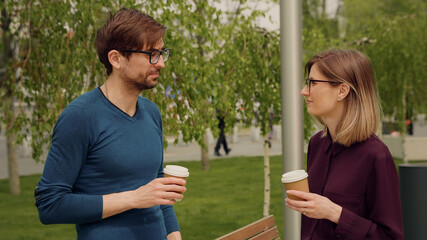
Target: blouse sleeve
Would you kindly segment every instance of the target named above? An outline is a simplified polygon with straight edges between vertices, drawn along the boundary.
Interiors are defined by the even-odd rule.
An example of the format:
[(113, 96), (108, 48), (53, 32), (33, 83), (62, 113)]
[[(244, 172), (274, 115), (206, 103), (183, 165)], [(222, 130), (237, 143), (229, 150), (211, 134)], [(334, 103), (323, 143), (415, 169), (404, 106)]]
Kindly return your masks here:
[(366, 193), (366, 198), (368, 210), (370, 214), (366, 219), (348, 210), (343, 208), (339, 222), (335, 230), (337, 236), (341, 236), (346, 239), (376, 239), (380, 240), (389, 239), (398, 240), (403, 239), (403, 222), (401, 210), (398, 176), (394, 162), (391, 155), (384, 145), (385, 151), (377, 150), (385, 154), (378, 154), (375, 161), (373, 171), (371, 172), (369, 182)]
[(94, 195), (74, 194), (73, 187), (86, 156), (89, 143), (89, 125), (83, 110), (78, 107), (69, 105), (63, 112), (56, 123), (53, 131), (52, 142), (46, 161), (42, 177), (36, 188), (35, 193), (36, 205), (38, 209), (40, 221), (45, 224), (66, 223), (73, 223), (78, 224), (102, 220), (102, 210), (103, 204), (101, 195)]

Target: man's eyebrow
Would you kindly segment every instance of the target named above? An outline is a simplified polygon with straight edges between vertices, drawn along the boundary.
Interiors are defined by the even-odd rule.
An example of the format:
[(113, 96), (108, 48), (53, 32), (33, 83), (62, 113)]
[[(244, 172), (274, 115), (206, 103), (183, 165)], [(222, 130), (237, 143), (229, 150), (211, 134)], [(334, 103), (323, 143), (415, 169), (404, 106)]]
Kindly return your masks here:
[(150, 48), (145, 51), (154, 51), (155, 50), (160, 51), (166, 47), (164, 46), (160, 47), (162, 48), (157, 49), (153, 47)]

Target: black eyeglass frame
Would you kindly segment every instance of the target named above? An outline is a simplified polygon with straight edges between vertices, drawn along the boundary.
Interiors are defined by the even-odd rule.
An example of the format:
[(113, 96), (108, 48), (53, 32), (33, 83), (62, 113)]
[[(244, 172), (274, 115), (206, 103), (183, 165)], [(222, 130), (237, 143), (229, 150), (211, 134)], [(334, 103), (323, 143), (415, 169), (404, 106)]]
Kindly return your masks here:
[[(162, 48), (162, 50), (155, 50), (150, 52), (148, 51), (144, 51), (129, 49), (123, 49), (122, 51), (134, 53), (141, 53), (149, 55), (149, 60), (150, 64), (154, 64), (158, 63), (161, 55), (163, 58), (164, 63), (165, 62), (169, 59), (170, 53), (170, 49), (168, 48)], [(155, 58), (153, 62), (152, 59), (153, 53), (159, 53), (156, 58)], [(164, 53), (168, 54), (165, 56), (167, 57), (163, 57), (163, 52)]]
[(323, 82), (332, 83), (339, 84), (344, 82), (336, 81), (320, 80), (318, 80), (306, 78), (305, 81), (305, 85), (308, 86), (310, 92), (311, 88), (311, 82)]

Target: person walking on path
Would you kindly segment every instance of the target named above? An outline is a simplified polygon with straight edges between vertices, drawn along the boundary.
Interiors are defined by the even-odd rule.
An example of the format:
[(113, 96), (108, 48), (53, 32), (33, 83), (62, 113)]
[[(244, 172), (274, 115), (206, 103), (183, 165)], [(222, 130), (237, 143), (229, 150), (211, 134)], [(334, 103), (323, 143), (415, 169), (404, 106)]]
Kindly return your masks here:
[(156, 87), (161, 70), (168, 59), (170, 50), (164, 47), (165, 27), (148, 15), (136, 10), (123, 8), (114, 14), (103, 27), (98, 30), (95, 41), (95, 46), (100, 60), (106, 68), (108, 77), (103, 85), (79, 97), (69, 104), (57, 120), (53, 131), (52, 142), (41, 179), (34, 193), (41, 223), (45, 224), (76, 223), (77, 239), (103, 240), (124, 239), (130, 240), (137, 239), (181, 239), (180, 228), (172, 205), (176, 203), (176, 199), (182, 199), (185, 191), (185, 180), (171, 177), (163, 179), (163, 141), (162, 122), (159, 110), (153, 102), (140, 96), (141, 91)]
[(306, 100), (308, 112), (325, 128), (310, 139), (307, 156), (307, 168), (310, 193), (288, 190), (287, 194), (301, 198), (305, 201), (299, 201), (286, 198), (285, 202), (288, 207), (302, 213), (301, 234), (301, 239), (346, 239), (351, 240), (368, 239), (383, 240), (387, 239), (400, 240), (404, 239), (399, 187), (399, 180), (394, 161), (386, 145), (375, 135), (380, 125), (380, 114), (379, 99), (372, 67), (368, 58), (360, 52), (353, 50), (331, 50), (317, 54), (306, 63), (307, 78), (305, 87), (300, 91)]
[(220, 133), (214, 150), (215, 150), (214, 154), (217, 156), (221, 156), (220, 152), (219, 151), (222, 145), (227, 156), (231, 150), (228, 146), (227, 144), (226, 137), (224, 132), (225, 126), (224, 116), (222, 112), (221, 111), (217, 111), (217, 118), (219, 122), (218, 125), (219, 130), (220, 128)]

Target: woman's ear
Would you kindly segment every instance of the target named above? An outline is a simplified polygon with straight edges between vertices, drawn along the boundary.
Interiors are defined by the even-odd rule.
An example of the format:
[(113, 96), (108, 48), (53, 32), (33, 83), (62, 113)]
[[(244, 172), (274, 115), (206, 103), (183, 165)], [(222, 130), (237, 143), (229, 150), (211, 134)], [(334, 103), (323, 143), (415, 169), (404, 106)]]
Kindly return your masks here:
[(116, 50), (112, 50), (108, 52), (108, 59), (113, 68), (120, 69), (121, 66), (120, 61), (121, 53)]
[(340, 101), (346, 98), (350, 91), (350, 86), (346, 83), (342, 83), (339, 88), (339, 90), (338, 99), (336, 100)]

